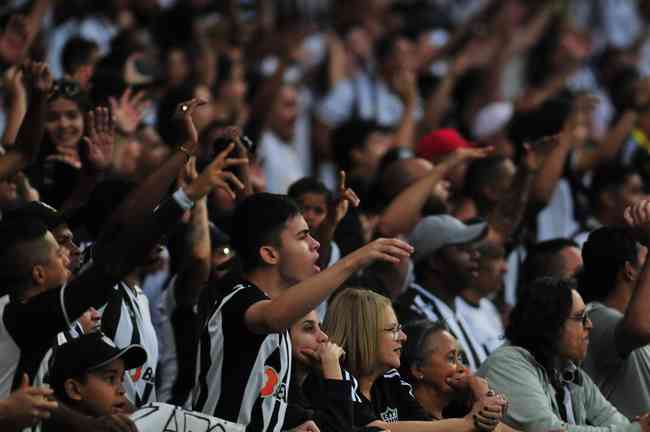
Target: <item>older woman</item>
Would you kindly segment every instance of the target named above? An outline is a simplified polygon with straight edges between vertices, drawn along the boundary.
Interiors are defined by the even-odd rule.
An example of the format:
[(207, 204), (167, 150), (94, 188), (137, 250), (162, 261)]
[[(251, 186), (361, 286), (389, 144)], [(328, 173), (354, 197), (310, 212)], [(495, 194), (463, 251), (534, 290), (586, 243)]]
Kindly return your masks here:
[(646, 415), (641, 418), (639, 423), (632, 423), (607, 401), (587, 374), (577, 366), (585, 358), (592, 324), (588, 317), (584, 302), (574, 287), (572, 282), (555, 278), (542, 278), (535, 281), (520, 299), (512, 313), (506, 334), (509, 344), (497, 349), (482, 366), (479, 373), (487, 378), (492, 388), (505, 394), (510, 402), (504, 421), (511, 426), (527, 431), (539, 431), (563, 429), (568, 432), (622, 431), (650, 431), (650, 417)]
[[(443, 420), (443, 411), (455, 401), (462, 400), (470, 401), (495, 392), (489, 389), (487, 380), (470, 374), (469, 370), (462, 362), (462, 353), (458, 342), (443, 323), (426, 320), (420, 320), (409, 323), (404, 329), (409, 338), (402, 352), (400, 374), (413, 386), (415, 398), (429, 415), (435, 419)], [(500, 422), (495, 430), (513, 430)]]
[(368, 419), (373, 417), (387, 423), (384, 427), (394, 432), (437, 431), (468, 431), (477, 429), (492, 430), (498, 424), (505, 402), (498, 396), (485, 397), (475, 404), (471, 412), (463, 418), (441, 420), (437, 421), (422, 408), (413, 395), (411, 386), (402, 380), (397, 370), (400, 366), (400, 355), (406, 337), (397, 319), (389, 299), (368, 290), (351, 288), (343, 291), (330, 302), (324, 324), (328, 336), (346, 351), (344, 365), (358, 381), (359, 387), (357, 392), (366, 416), (355, 416), (368, 424)]

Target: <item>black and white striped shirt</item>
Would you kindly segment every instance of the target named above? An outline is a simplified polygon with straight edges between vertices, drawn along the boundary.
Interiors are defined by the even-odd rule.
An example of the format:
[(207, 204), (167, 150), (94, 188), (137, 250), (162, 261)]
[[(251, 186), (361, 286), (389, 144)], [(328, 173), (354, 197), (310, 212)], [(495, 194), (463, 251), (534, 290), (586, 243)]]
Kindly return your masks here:
[(134, 344), (141, 344), (147, 352), (147, 361), (139, 368), (126, 372), (124, 383), (127, 398), (132, 401), (137, 408), (157, 401), (156, 382), (157, 367), (159, 355), (158, 350), (158, 340), (151, 318), (148, 300), (139, 287), (130, 288), (125, 282), (121, 281), (114, 287), (114, 292), (107, 304), (102, 310), (101, 329), (116, 345), (122, 347)]
[(247, 431), (282, 431), (286, 414), (291, 371), (291, 340), (288, 332), (259, 335), (250, 331), (245, 322), (245, 313), (254, 303), (269, 299), (260, 289), (251, 283), (239, 280), (229, 284), (232, 288), (225, 291), (223, 297), (215, 303), (214, 308), (203, 328), (200, 338), (197, 362), (197, 378), (193, 396), (193, 410), (247, 426)]
[(458, 340), (467, 364), (471, 371), (476, 372), (487, 356), (485, 348), (477, 342), (471, 333), (470, 327), (462, 316), (433, 294), (414, 282), (398, 299), (395, 306), (399, 320), (403, 324), (420, 319), (427, 319), (435, 322), (439, 321), (444, 322), (452, 335)]

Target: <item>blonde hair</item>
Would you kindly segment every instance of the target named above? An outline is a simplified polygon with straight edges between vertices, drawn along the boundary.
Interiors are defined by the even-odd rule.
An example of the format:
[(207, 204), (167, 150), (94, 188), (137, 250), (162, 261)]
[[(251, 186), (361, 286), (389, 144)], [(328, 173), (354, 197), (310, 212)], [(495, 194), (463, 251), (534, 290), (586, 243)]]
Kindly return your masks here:
[(329, 303), (323, 326), (324, 330), (328, 335), (330, 340), (338, 344), (346, 351), (345, 366), (355, 377), (371, 375), (374, 370), (378, 353), (379, 337), (383, 323), (383, 317), (386, 307), (392, 307), (389, 299), (369, 290), (362, 288), (347, 288), (339, 294)]

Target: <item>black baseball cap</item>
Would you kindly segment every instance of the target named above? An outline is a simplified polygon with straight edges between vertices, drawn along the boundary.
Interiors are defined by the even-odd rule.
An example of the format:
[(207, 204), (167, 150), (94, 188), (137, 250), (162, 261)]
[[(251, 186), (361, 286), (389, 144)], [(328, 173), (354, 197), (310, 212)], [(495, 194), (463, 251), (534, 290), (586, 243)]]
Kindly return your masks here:
[(108, 365), (115, 360), (120, 359), (124, 360), (125, 370), (130, 370), (141, 366), (147, 361), (147, 353), (143, 346), (138, 344), (133, 344), (123, 348), (118, 348), (113, 341), (101, 332), (96, 332), (78, 337), (56, 348), (52, 365), (50, 369), (50, 383), (52, 388), (57, 396), (63, 395), (63, 384), (67, 379), (100, 369)]

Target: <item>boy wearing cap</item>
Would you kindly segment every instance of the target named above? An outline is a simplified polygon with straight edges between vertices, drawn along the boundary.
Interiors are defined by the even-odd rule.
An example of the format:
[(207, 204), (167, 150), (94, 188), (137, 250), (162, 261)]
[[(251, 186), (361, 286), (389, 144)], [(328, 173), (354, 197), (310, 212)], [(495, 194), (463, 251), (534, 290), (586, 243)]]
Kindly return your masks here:
[(116, 347), (112, 340), (101, 333), (92, 333), (75, 339), (59, 347), (55, 355), (50, 378), (52, 388), (57, 399), (76, 410), (95, 417), (108, 415), (129, 413), (134, 409), (126, 397), (123, 385), (124, 377), (124, 372), (142, 366), (146, 361), (147, 355), (145, 349), (141, 345), (133, 344), (121, 349)]
[(146, 362), (147, 354), (143, 346), (134, 344), (121, 348), (117, 347), (111, 339), (100, 332), (82, 336), (63, 345), (58, 349), (52, 365), (52, 389), (57, 400), (66, 406), (66, 412), (54, 416), (52, 421), (47, 423), (44, 429), (48, 432), (65, 431), (78, 432), (85, 431), (91, 425), (95, 431), (102, 424), (92, 422), (104, 420), (104, 424), (111, 423), (107, 430), (154, 432), (166, 430), (167, 424), (177, 424), (180, 418), (186, 426), (186, 430), (213, 430), (220, 424), (219, 430), (230, 432), (243, 432), (243, 427), (198, 413), (190, 412), (171, 405), (154, 403), (136, 411), (125, 395), (124, 385), (125, 371), (140, 367)]

